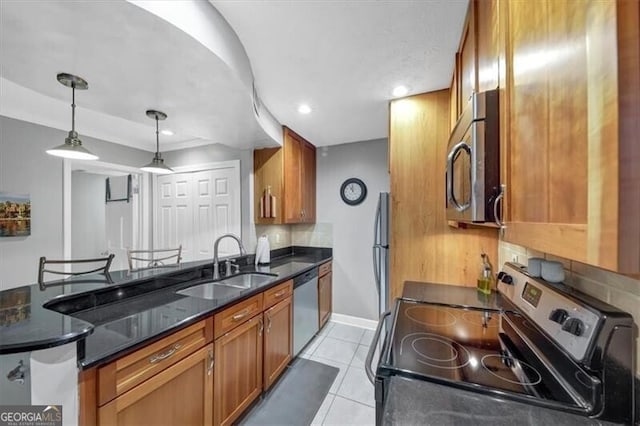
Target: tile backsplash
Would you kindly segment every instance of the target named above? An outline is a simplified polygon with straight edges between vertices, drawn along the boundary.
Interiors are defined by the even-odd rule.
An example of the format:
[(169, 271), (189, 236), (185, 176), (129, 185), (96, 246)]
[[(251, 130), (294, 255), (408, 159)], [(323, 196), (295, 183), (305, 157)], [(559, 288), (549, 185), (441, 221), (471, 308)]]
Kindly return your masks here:
[(330, 223), (317, 223), (315, 224), (304, 224), (292, 225), (292, 244), (298, 246), (321, 247), (333, 247), (333, 233), (332, 235), (333, 225)]
[[(263, 235), (267, 235), (270, 245), (271, 250), (288, 247), (292, 245), (292, 238), (291, 225), (256, 225), (256, 239)], [(249, 252), (255, 253), (256, 247), (251, 247)]]
[[(256, 225), (256, 237), (267, 235), (272, 250), (291, 246), (326, 247), (333, 247), (333, 237), (332, 233), (333, 227), (331, 223), (316, 223), (313, 224), (275, 225)], [(255, 246), (248, 251), (255, 252)]]
[[(629, 313), (633, 316), (636, 325), (640, 324), (640, 280), (598, 268), (575, 261), (558, 257), (521, 246), (502, 241), (500, 240), (498, 266), (507, 261), (514, 261), (527, 265), (527, 259), (533, 257), (541, 257), (551, 260), (561, 262), (564, 266), (566, 277), (564, 283)], [(640, 375), (640, 342), (636, 339), (636, 375)]]

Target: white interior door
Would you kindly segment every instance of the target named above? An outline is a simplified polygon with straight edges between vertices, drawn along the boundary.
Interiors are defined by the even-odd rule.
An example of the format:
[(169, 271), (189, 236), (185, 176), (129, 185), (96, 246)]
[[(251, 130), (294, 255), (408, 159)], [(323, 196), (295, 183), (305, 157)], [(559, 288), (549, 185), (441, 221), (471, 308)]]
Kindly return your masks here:
[(158, 177), (157, 184), (157, 208), (156, 237), (154, 241), (154, 249), (167, 249), (176, 248), (182, 243), (183, 260), (191, 259), (193, 251), (192, 237), (193, 231), (192, 177), (190, 173), (181, 173), (179, 174), (163, 175)]
[[(218, 165), (206, 170), (182, 172), (158, 177), (157, 182), (156, 236), (154, 248), (170, 248), (183, 244), (183, 261), (207, 260), (213, 258), (213, 245), (216, 238), (224, 233), (233, 233), (240, 236), (241, 228), (240, 193), (240, 178), (238, 162), (229, 162)], [(229, 238), (221, 243), (219, 249), (220, 258), (239, 253), (237, 244)]]

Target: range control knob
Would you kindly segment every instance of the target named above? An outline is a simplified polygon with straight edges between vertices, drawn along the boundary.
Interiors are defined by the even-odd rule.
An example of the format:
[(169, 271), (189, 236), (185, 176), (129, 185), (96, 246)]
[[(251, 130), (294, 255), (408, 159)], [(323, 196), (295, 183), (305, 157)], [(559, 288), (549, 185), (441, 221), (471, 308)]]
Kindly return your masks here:
[(562, 324), (564, 323), (568, 316), (568, 312), (564, 309), (555, 309), (553, 310), (552, 310), (549, 316), (549, 320), (553, 321), (557, 323)]
[(513, 283), (513, 277), (508, 274), (502, 271), (500, 272), (499, 272), (497, 277), (499, 281), (503, 282), (505, 284), (512, 285)]
[(580, 319), (576, 318), (567, 318), (562, 327), (562, 330), (566, 331), (576, 336), (581, 336), (583, 332), (584, 328), (584, 324)]

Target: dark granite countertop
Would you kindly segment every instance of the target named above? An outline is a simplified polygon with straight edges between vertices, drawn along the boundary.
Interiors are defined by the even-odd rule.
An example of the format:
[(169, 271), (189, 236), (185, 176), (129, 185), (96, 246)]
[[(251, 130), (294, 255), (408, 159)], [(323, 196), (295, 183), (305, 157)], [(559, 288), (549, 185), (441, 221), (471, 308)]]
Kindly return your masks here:
[(503, 426), (524, 425), (553, 425), (557, 426), (574, 425), (613, 425), (613, 423), (601, 421), (582, 416), (513, 401), (505, 400), (482, 394), (421, 380), (411, 379), (399, 376), (392, 376), (389, 380), (388, 391), (384, 408), (383, 425), (413, 425), (462, 426), (485, 425)]
[[(211, 262), (192, 262), (183, 264), (178, 268), (162, 268), (131, 274), (124, 272), (111, 273), (113, 284), (83, 284), (75, 281), (41, 291), (37, 284), (0, 292), (0, 307), (11, 306), (14, 310), (9, 314), (0, 316), (0, 354), (20, 352), (42, 349), (80, 340), (83, 348), (79, 352), (78, 363), (80, 368), (84, 369), (103, 364), (208, 316), (230, 304), (244, 299), (330, 260), (332, 255), (331, 249), (295, 247), (274, 252), (271, 265), (254, 267), (250, 262), (253, 256), (248, 257), (240, 273), (257, 271), (278, 274), (273, 280), (257, 288), (246, 289), (224, 299), (203, 299), (175, 294), (177, 290), (202, 282), (211, 282)], [(28, 308), (20, 308), (16, 301), (29, 300)], [(46, 309), (43, 304), (56, 310)]]
[(408, 299), (438, 304), (470, 308), (496, 310), (502, 310), (506, 311), (511, 309), (500, 294), (494, 291), (490, 295), (486, 295), (480, 292), (474, 287), (465, 287), (457, 285), (440, 284), (423, 282), (405, 281), (402, 296), (404, 299)]

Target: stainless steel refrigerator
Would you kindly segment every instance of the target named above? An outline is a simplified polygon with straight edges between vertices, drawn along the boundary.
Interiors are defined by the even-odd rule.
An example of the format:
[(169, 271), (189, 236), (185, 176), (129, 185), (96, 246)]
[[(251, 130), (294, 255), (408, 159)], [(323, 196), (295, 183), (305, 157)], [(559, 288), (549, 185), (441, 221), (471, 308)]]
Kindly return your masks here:
[(373, 255), (373, 264), (375, 280), (378, 293), (378, 313), (380, 314), (389, 310), (389, 240), (390, 218), (390, 211), (389, 207), (390, 201), (390, 194), (385, 192), (379, 193), (379, 199), (375, 216)]

